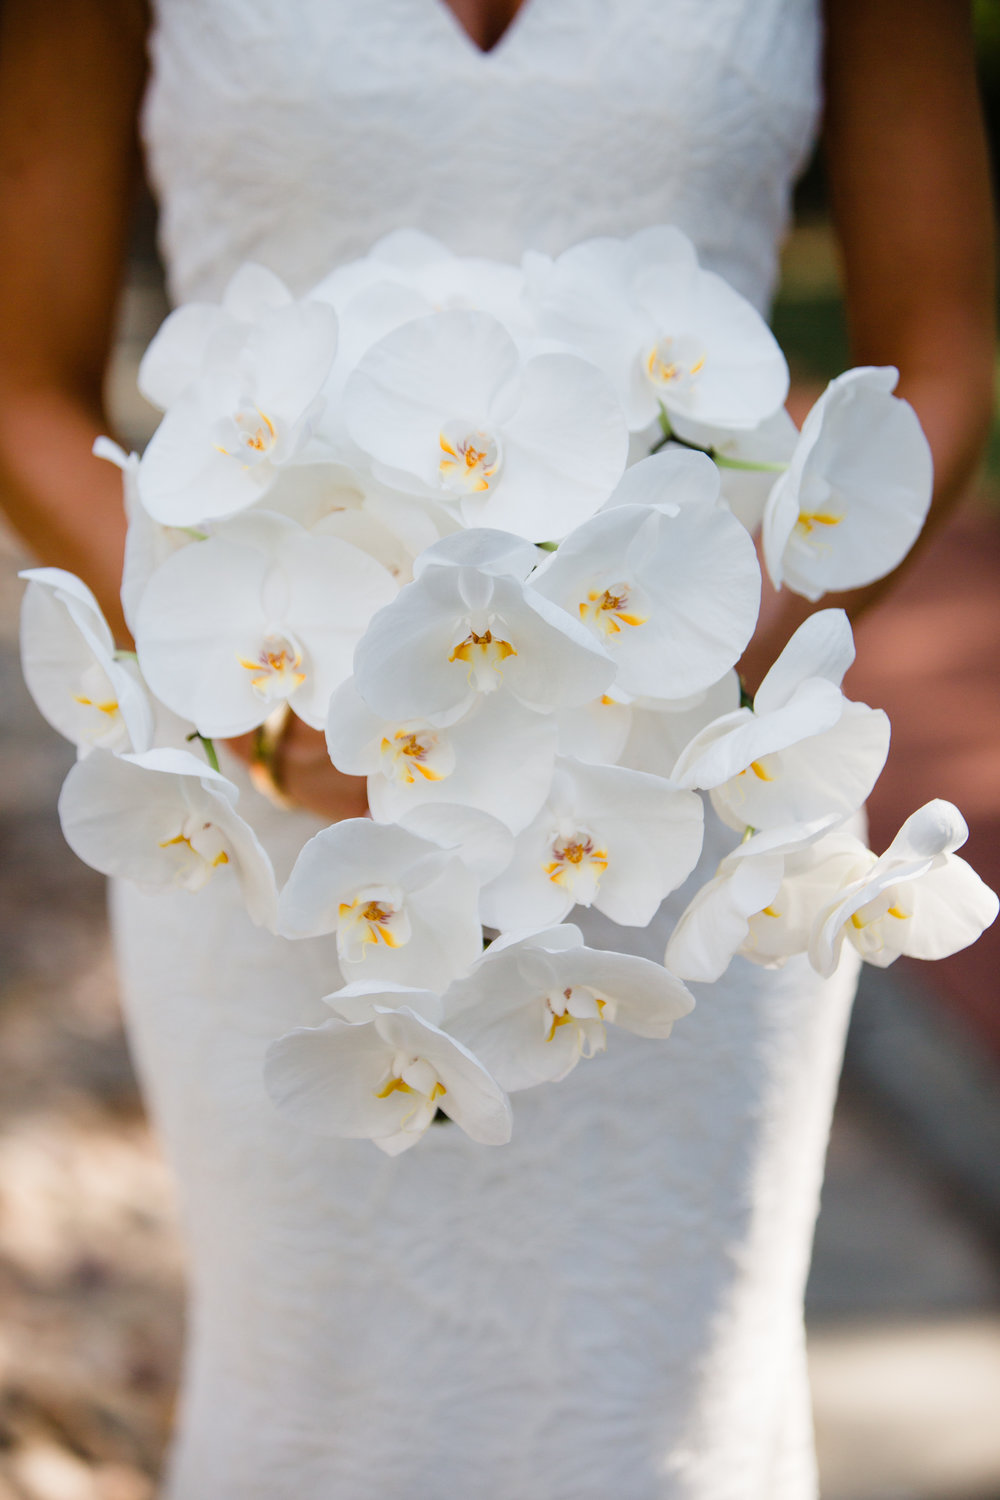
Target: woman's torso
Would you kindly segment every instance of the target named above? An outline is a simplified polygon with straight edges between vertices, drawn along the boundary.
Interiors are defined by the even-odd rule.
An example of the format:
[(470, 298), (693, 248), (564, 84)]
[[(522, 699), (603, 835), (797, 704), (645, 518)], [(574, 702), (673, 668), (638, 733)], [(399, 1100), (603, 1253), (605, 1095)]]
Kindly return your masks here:
[[(618, 1035), (611, 1050), (554, 1088), (519, 1095), (515, 1141), (491, 1153), (447, 1126), (395, 1161), (364, 1144), (300, 1136), (275, 1114), (261, 1088), (262, 1052), (277, 1033), (323, 1020), (327, 967), (321, 945), (284, 944), (249, 926), (231, 889), (220, 883), (196, 899), (117, 891), (118, 945), (134, 1046), (181, 1189), (194, 1289), (182, 1426), (169, 1493), (173, 1500), (353, 1500), (357, 1497), (517, 1500), (803, 1500), (814, 1492), (801, 1333), (801, 1297), (825, 1139), (853, 974), (825, 985), (799, 962), (776, 975), (737, 962), (664, 1047)], [(704, 260), (762, 306), (769, 298), (792, 178), (810, 142), (818, 104), (819, 0), (527, 0), (498, 47), (483, 56), (441, 0), (157, 0), (145, 132), (175, 298), (216, 297), (237, 264), (253, 256), (301, 292), (390, 230), (412, 224), (459, 250), (516, 259), (529, 245), (553, 253), (582, 238), (672, 221), (689, 233)], [(686, 899), (680, 892), (645, 933), (590, 921), (591, 940), (662, 956), (666, 927)], [(257, 808), (253, 818), (284, 868), (312, 823)], [(725, 847), (712, 824), (701, 879)]]
[(554, 253), (592, 234), (628, 234), (650, 223), (675, 222), (693, 238), (704, 261), (762, 306), (770, 296), (791, 181), (812, 138), (818, 102), (819, 0), (526, 0), (493, 51), (483, 54), (440, 0), (157, 0), (145, 133), (174, 297), (180, 300), (217, 295), (235, 266), (250, 256), (270, 265), (300, 293), (392, 229), (410, 225), (438, 236), (456, 251), (517, 259), (527, 246)]

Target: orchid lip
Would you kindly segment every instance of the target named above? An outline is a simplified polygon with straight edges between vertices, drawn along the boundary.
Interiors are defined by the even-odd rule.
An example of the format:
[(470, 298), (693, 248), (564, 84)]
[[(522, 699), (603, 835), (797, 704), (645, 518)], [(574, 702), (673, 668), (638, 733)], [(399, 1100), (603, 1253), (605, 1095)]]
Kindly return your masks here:
[[(590, 1058), (600, 1051), (606, 1050), (606, 1031), (604, 1013), (607, 1002), (588, 990), (583, 991), (585, 998), (582, 1004), (578, 1001), (573, 987), (566, 987), (563, 991), (545, 996), (545, 1015), (548, 1028), (544, 1040), (547, 1044), (553, 1040), (560, 1029), (570, 1026), (575, 1028), (578, 1055)], [(578, 1013), (590, 1011), (596, 1009), (597, 1014)]]
[(374, 1092), (377, 1099), (388, 1099), (397, 1093), (409, 1096), (415, 1101), (409, 1110), (399, 1121), (398, 1129), (416, 1128), (414, 1122), (429, 1123), (437, 1104), (437, 1100), (447, 1094), (447, 1089), (432, 1066), (426, 1059), (401, 1052), (393, 1058), (386, 1077)]
[(647, 622), (648, 616), (638, 613), (631, 606), (632, 585), (625, 582), (617, 582), (601, 590), (600, 586), (588, 591), (586, 599), (579, 602), (578, 609), (581, 620), (602, 634), (609, 637), (621, 634), (622, 625), (635, 628)]
[(471, 426), (459, 419), (446, 422), (439, 435), (439, 448), (442, 455), (438, 464), (439, 481), (444, 489), (455, 495), (481, 494), (489, 490), (498, 476), (502, 463), (502, 452), (499, 440), (489, 432)]
[(187, 818), (177, 833), (159, 842), (160, 849), (172, 851), (175, 864), (175, 884), (191, 891), (198, 891), (207, 883), (215, 869), (228, 864), (230, 857), (220, 830), (213, 824), (195, 816)]
[(102, 702), (97, 702), (81, 694), (77, 694), (73, 696), (75, 702), (82, 706), (93, 708), (100, 713), (110, 717), (118, 713), (119, 707), (118, 701), (113, 699)]
[(272, 418), (251, 401), (247, 399), (229, 419), (223, 419), (219, 436), (224, 440), (215, 443), (216, 451), (225, 456), (241, 459), (245, 467), (250, 467), (268, 458), (272, 453), (278, 442), (277, 428)]
[(238, 661), (243, 668), (252, 673), (251, 686), (255, 694), (266, 701), (287, 699), (306, 682), (307, 673), (301, 670), (303, 653), (296, 643), (286, 636), (277, 632), (268, 632), (264, 637), (255, 658), (238, 657)]
[(838, 509), (833, 486), (822, 475), (810, 474), (804, 482), (800, 508), (793, 528), (800, 540), (808, 541), (814, 549), (826, 547), (826, 536), (846, 519), (843, 511)]
[(403, 785), (412, 785), (420, 779), (432, 783), (446, 779), (455, 767), (455, 753), (450, 743), (431, 727), (404, 725), (383, 735), (380, 744), (380, 770), (386, 778)]
[(337, 940), (340, 957), (350, 962), (363, 961), (370, 948), (398, 949), (408, 942), (411, 936), (411, 928), (405, 905), (405, 894), (400, 888), (385, 886), (371, 886), (358, 891), (352, 900), (341, 901), (338, 906)]
[(503, 664), (507, 659), (519, 655), (514, 646), (507, 640), (495, 637), (488, 626), (483, 632), (479, 633), (471, 628), (468, 635), (455, 646), (449, 658), (450, 662), (460, 661), (468, 666), (469, 683), (478, 691), (486, 693), (493, 691), (501, 685), (503, 674)]
[(645, 356), (644, 365), (645, 373), (654, 386), (662, 390), (678, 391), (690, 389), (706, 364), (706, 355), (696, 339), (688, 335), (671, 336), (667, 335), (660, 338)]
[(867, 904), (860, 907), (851, 914), (849, 922), (854, 934), (864, 935), (863, 941), (868, 945), (875, 943), (879, 947), (883, 947), (882, 932), (882, 923), (887, 916), (900, 921), (906, 921), (910, 914), (904, 907), (900, 897), (897, 892), (887, 891)]
[(570, 892), (578, 904), (590, 904), (597, 892), (601, 878), (608, 867), (609, 861), (607, 850), (598, 846), (596, 839), (586, 830), (577, 830), (568, 835), (555, 835), (550, 846), (551, 858), (543, 864), (543, 869), (549, 880)]

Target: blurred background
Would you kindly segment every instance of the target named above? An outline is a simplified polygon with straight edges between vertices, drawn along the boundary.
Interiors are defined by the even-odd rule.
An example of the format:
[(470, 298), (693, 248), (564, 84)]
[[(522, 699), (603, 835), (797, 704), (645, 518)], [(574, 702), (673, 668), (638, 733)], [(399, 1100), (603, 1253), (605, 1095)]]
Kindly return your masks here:
[[(54, 804), (73, 753), (41, 721), (22, 686), (17, 657), (18, 568), (28, 562), (14, 537), (0, 530), (0, 850), (0, 1500), (150, 1500), (169, 1427), (182, 1337), (181, 1254), (176, 1240), (170, 1183), (144, 1118), (118, 1014), (100, 878), (75, 860), (61, 841)], [(808, 1299), (809, 1342), (824, 1500), (1000, 1500), (1000, 923), (972, 949), (940, 964), (866, 970), (848, 1045)], [(851, 696), (887, 709), (894, 727), (889, 766), (870, 804), (873, 848), (883, 849), (907, 814), (934, 795), (957, 801), (973, 829), (966, 854), (985, 879), (1000, 889), (1000, 414), (980, 482), (932, 549), (916, 563), (889, 602), (858, 629), (858, 661), (846, 685)], [(848, 360), (834, 243), (826, 217), (822, 162), (816, 161), (800, 185), (773, 324), (792, 364), (798, 417)], [(140, 207), (108, 391), (117, 436), (141, 448), (156, 420), (134, 390), (138, 358), (166, 310), (157, 258), (152, 207)], [(978, 0), (976, 10), (983, 92), (996, 162), (1000, 162), (1000, 0)]]

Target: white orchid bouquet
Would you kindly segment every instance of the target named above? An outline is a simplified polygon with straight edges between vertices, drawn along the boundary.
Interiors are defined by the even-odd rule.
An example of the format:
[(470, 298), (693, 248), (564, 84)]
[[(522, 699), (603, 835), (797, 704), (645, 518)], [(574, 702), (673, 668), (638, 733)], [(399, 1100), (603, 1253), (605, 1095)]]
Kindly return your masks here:
[[(90, 866), (152, 888), (238, 880), (250, 917), (291, 941), (335, 932), (340, 971), (330, 974), (329, 1021), (276, 1039), (267, 1054), (265, 1081), (276, 1106), (308, 1131), (369, 1139), (391, 1155), (412, 1146), (440, 1113), (486, 1145), (510, 1139), (510, 1093), (558, 1079), (606, 1046), (609, 1026), (660, 1039), (694, 1004), (685, 981), (714, 981), (736, 955), (770, 966), (804, 954), (821, 975), (833, 973), (845, 942), (882, 967), (902, 953), (937, 958), (969, 943), (997, 916), (997, 899), (955, 852), (968, 834), (958, 810), (940, 801), (916, 811), (880, 858), (845, 829), (880, 774), (890, 741), (887, 716), (842, 694), (854, 642), (843, 611), (818, 611), (798, 630), (749, 702), (734, 670), (754, 632), (760, 603), (756, 529), (772, 581), (808, 598), (868, 584), (898, 565), (922, 526), (933, 488), (929, 447), (891, 369), (853, 369), (830, 384), (798, 433), (784, 410), (788, 366), (764, 321), (672, 228), (656, 228), (509, 265), (456, 256), (421, 233), (395, 233), (298, 300), (262, 266), (244, 265), (217, 305), (187, 304), (168, 316), (140, 366), (140, 389), (166, 414), (140, 461), (103, 439), (97, 449), (123, 468), (129, 529), (121, 600), (137, 651), (119, 651), (87, 586), (57, 569), (29, 571), (22, 632), (25, 677), (44, 716), (80, 749), (59, 801), (66, 840)], [(333, 766), (366, 779), (371, 816), (334, 823), (309, 838), (280, 894), (269, 859), (220, 767), (213, 742), (257, 729), (289, 710), (326, 735)], [(570, 911), (590, 905), (623, 927), (643, 928), (700, 861), (704, 792), (732, 836), (732, 850), (689, 901), (659, 962), (587, 947)]]

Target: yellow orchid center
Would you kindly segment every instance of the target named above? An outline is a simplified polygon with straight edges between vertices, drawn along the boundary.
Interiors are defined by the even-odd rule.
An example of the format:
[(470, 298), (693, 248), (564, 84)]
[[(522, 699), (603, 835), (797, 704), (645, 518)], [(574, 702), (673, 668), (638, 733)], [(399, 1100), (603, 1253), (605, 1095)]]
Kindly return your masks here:
[(544, 1042), (551, 1043), (560, 1031), (567, 1027), (575, 1028), (576, 1047), (578, 1054), (589, 1058), (606, 1048), (606, 1033), (604, 1015), (608, 1002), (589, 989), (580, 987), (568, 987), (561, 991), (547, 995), (545, 1001), (545, 1016), (548, 1027)]
[(228, 430), (222, 434), (224, 441), (215, 442), (216, 451), (226, 456), (240, 459), (246, 467), (266, 459), (278, 441), (277, 429), (272, 419), (256, 405), (249, 402), (238, 410), (226, 424)]
[(631, 585), (624, 583), (618, 583), (602, 590), (596, 589), (588, 592), (586, 600), (580, 601), (578, 608), (581, 619), (606, 637), (620, 634), (622, 626), (637, 627), (645, 623), (648, 617), (638, 613), (631, 606)]
[(882, 912), (875, 915), (865, 913), (865, 909), (853, 913), (850, 919), (852, 925), (856, 931), (861, 931), (870, 926), (876, 921), (880, 920), (882, 916), (888, 916), (898, 920), (906, 920), (910, 914), (893, 903)]
[(829, 545), (827, 539), (832, 531), (845, 520), (845, 513), (838, 502), (838, 498), (829, 480), (817, 473), (808, 473), (804, 480), (800, 497), (800, 508), (794, 529), (794, 533), (800, 541), (808, 542), (811, 551), (821, 550)]
[(99, 663), (93, 661), (82, 673), (76, 685), (77, 691), (72, 694), (73, 701), (82, 712), (78, 715), (78, 731), (81, 741), (92, 746), (116, 750), (129, 748), (129, 735), (114, 686)]
[(779, 768), (776, 755), (766, 755), (754, 760), (746, 767), (736, 774), (740, 778), (750, 773), (757, 779), (766, 783), (774, 781), (777, 777)]
[(429, 1125), (437, 1108), (437, 1101), (447, 1095), (447, 1088), (438, 1076), (432, 1064), (424, 1058), (400, 1052), (392, 1060), (386, 1076), (374, 1093), (377, 1099), (392, 1100), (398, 1095), (414, 1102), (398, 1121), (397, 1129), (421, 1130)]
[[(386, 1083), (376, 1092), (376, 1098), (386, 1098), (395, 1092), (402, 1092), (413, 1095), (418, 1092), (401, 1077), (390, 1076)], [(445, 1086), (438, 1080), (433, 1086), (429, 1095), (425, 1096), (432, 1103), (447, 1093)]]
[(466, 638), (456, 645), (449, 658), (450, 662), (461, 661), (469, 667), (469, 682), (476, 690), (484, 693), (493, 691), (501, 685), (503, 664), (508, 658), (516, 657), (518, 653), (510, 642), (493, 636), (492, 631), (488, 628), (481, 633), (471, 630)]
[(388, 778), (404, 785), (413, 785), (419, 778), (431, 782), (443, 780), (453, 771), (455, 763), (454, 750), (448, 741), (431, 728), (416, 728), (402, 727), (382, 737), (380, 748), (381, 754), (380, 771)]
[(169, 852), (174, 865), (174, 883), (187, 890), (198, 891), (206, 884), (215, 870), (230, 863), (230, 858), (222, 833), (214, 824), (192, 816), (185, 821), (177, 833), (159, 842), (159, 848)]
[(103, 715), (112, 716), (117, 714), (119, 707), (118, 702), (113, 699), (101, 702), (97, 702), (83, 695), (74, 695), (74, 701), (83, 706), (93, 708)]
[(442, 456), (439, 461), (439, 476), (442, 487), (456, 495), (483, 493), (489, 490), (497, 475), (501, 464), (501, 455), (498, 441), (491, 434), (479, 429), (470, 429), (460, 422), (447, 423), (439, 434), (439, 446)]
[(804, 536), (810, 536), (818, 528), (830, 528), (835, 527), (843, 521), (844, 517), (831, 512), (821, 511), (803, 511), (799, 512), (796, 524), (797, 531)]
[(645, 371), (651, 382), (658, 388), (676, 390), (689, 388), (704, 368), (706, 361), (706, 354), (697, 341), (688, 335), (661, 337), (648, 353), (645, 359)]
[(354, 962), (363, 960), (370, 948), (381, 946), (393, 950), (404, 946), (411, 938), (411, 928), (405, 905), (403, 890), (387, 887), (369, 887), (357, 893), (353, 900), (339, 903), (337, 933), (338, 951), (343, 959)]
[(551, 858), (542, 866), (548, 878), (571, 893), (576, 904), (590, 904), (597, 892), (600, 880), (610, 863), (606, 849), (599, 847), (594, 837), (585, 831), (577, 831), (568, 836), (555, 836), (550, 847)]
[(306, 680), (307, 674), (301, 670), (302, 658), (300, 650), (283, 636), (270, 635), (265, 638), (255, 658), (239, 657), (239, 664), (252, 674), (251, 685), (256, 695), (267, 701), (283, 700), (289, 698)]
[(905, 898), (898, 888), (883, 891), (853, 912), (845, 925), (850, 939), (864, 957), (882, 952), (885, 948), (896, 949), (896, 940), (893, 936), (893, 931), (899, 932), (894, 923), (903, 923), (912, 915), (906, 908)]

